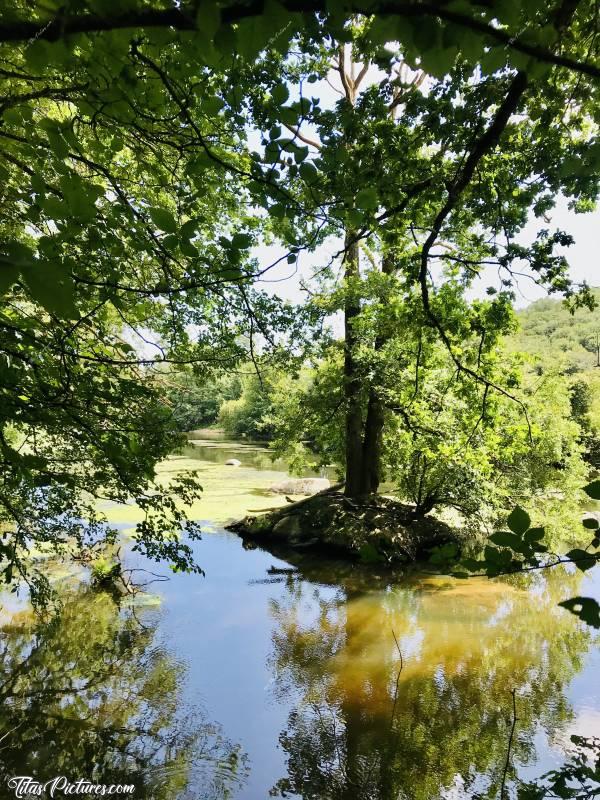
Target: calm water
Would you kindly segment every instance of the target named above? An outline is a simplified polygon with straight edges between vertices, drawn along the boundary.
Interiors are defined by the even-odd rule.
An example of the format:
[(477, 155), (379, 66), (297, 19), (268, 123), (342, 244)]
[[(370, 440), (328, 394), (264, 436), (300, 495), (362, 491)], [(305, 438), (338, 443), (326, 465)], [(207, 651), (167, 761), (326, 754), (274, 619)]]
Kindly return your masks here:
[[(383, 575), (304, 557), (291, 564), (259, 549), (245, 550), (237, 537), (213, 525), (196, 549), (206, 577), (178, 575), (152, 586), (163, 601), (119, 610), (109, 595), (75, 591), (67, 597), (62, 621), (31, 637), (28, 614), (18, 615), (2, 634), (0, 747), (1, 793), (8, 775), (87, 777), (105, 783), (135, 783), (137, 798), (266, 800), (270, 796), (327, 800), (423, 800), (498, 797), (511, 720), (511, 689), (517, 692), (518, 719), (513, 763), (520, 778), (532, 778), (563, 761), (570, 734), (600, 734), (600, 653), (589, 632), (555, 604), (575, 592), (600, 595), (600, 576), (551, 575), (528, 582), (457, 581), (413, 573), (403, 576)], [(195, 446), (192, 454), (206, 470), (233, 456), (244, 459), (238, 448)], [(255, 465), (274, 468), (258, 452)]]

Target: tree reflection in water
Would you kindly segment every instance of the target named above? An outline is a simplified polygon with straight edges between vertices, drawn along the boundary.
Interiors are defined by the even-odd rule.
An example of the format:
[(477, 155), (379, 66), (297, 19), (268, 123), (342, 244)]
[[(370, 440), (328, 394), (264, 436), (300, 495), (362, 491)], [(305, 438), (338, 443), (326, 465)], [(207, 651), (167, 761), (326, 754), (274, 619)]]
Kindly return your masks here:
[[(392, 587), (376, 592), (355, 591), (348, 581), (340, 591), (289, 582), (285, 601), (271, 603), (276, 626), (273, 642), (273, 663), (278, 690), (287, 693), (298, 687), (301, 694), (279, 739), (287, 757), (288, 774), (272, 788), (271, 795), (295, 794), (306, 800), (434, 800), (438, 798), (498, 798), (511, 720), (511, 688), (516, 688), (519, 708), (518, 733), (511, 753), (520, 764), (536, 759), (534, 739), (541, 726), (549, 735), (556, 734), (573, 717), (563, 689), (577, 670), (589, 644), (589, 635), (555, 604), (569, 588), (565, 575), (551, 575), (527, 592), (522, 579), (507, 583), (472, 580), (464, 583), (436, 579), (411, 587)], [(393, 638), (396, 633), (404, 660), (398, 682), (401, 660)]]
[(119, 610), (111, 595), (86, 591), (67, 598), (61, 616), (49, 625), (33, 629), (29, 614), (16, 619), (0, 633), (0, 703), (0, 782), (4, 792), (8, 776), (29, 775), (42, 782), (62, 774), (73, 780), (84, 778), (100, 784), (135, 784), (135, 796), (144, 800), (170, 800), (187, 797), (213, 799), (229, 797), (245, 778), (246, 760), (240, 749), (223, 737), (217, 725), (208, 722), (200, 710), (185, 709), (181, 697), (184, 668), (156, 643), (153, 627), (141, 626), (131, 612)]

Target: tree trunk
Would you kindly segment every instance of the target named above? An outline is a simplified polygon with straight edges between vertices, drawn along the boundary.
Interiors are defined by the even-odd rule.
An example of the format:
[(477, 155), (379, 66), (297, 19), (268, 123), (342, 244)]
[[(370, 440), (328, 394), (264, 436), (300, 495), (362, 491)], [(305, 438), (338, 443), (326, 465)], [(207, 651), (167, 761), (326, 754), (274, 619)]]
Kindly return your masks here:
[(384, 413), (383, 405), (377, 392), (377, 387), (370, 386), (369, 396), (362, 453), (362, 486), (367, 490), (363, 493), (377, 493), (381, 479), (381, 468)]
[(345, 496), (356, 497), (365, 494), (363, 462), (363, 421), (361, 395), (362, 383), (356, 358), (358, 339), (354, 324), (360, 312), (360, 301), (355, 284), (360, 276), (358, 243), (354, 239), (354, 233), (350, 231), (346, 234), (345, 249), (345, 266), (346, 294), (344, 310), (345, 339), (344, 350), (344, 391), (346, 404), (345, 425), (345, 449), (346, 463)]
[[(347, 229), (345, 239), (345, 268), (346, 294), (344, 310), (345, 339), (344, 354), (344, 392), (346, 404), (345, 431), (345, 458), (346, 462), (345, 495), (349, 497), (359, 497), (377, 492), (380, 481), (381, 448), (384, 417), (384, 409), (375, 387), (370, 386), (366, 416), (364, 420), (363, 409), (366, 389), (356, 357), (359, 343), (355, 327), (355, 322), (360, 313), (360, 296), (355, 285), (360, 278), (359, 247), (355, 232)], [(350, 52), (350, 71), (346, 73), (347, 57), (345, 45), (341, 45), (338, 52), (340, 76), (347, 101), (351, 106), (355, 107), (357, 86), (362, 78), (356, 78)], [(382, 266), (383, 272), (390, 263), (384, 259)], [(346, 140), (346, 147), (351, 143)]]
[[(363, 472), (362, 483), (367, 493), (377, 493), (381, 479), (382, 444), (383, 440), (384, 414), (384, 405), (381, 398), (378, 385), (378, 376), (376, 372), (369, 389), (369, 395), (367, 412), (365, 424), (364, 440), (362, 458), (362, 468)], [(376, 338), (374, 346), (375, 355), (379, 352), (389, 338), (389, 333), (380, 332)], [(382, 273), (389, 275), (393, 273), (394, 266), (392, 257), (385, 255), (382, 261)]]

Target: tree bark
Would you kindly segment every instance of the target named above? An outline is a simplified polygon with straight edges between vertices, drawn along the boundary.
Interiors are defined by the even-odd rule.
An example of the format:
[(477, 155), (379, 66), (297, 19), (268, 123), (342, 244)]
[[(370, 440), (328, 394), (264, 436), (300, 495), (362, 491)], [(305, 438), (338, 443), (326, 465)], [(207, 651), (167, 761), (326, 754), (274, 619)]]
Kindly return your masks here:
[(344, 346), (344, 390), (346, 406), (345, 421), (345, 447), (346, 467), (345, 496), (356, 497), (365, 494), (363, 462), (363, 441), (362, 382), (356, 357), (358, 346), (358, 337), (355, 328), (355, 322), (360, 313), (360, 303), (355, 284), (360, 277), (358, 244), (354, 239), (354, 233), (350, 231), (346, 234), (345, 249), (345, 268), (346, 294), (344, 312), (345, 341)]
[[(369, 388), (369, 395), (366, 419), (362, 459), (362, 485), (367, 493), (377, 493), (381, 479), (381, 472), (383, 433), (385, 419), (384, 406), (379, 389), (379, 377), (376, 371)], [(374, 345), (375, 355), (381, 350), (389, 338), (389, 333), (381, 332), (377, 335)], [(382, 274), (391, 275), (394, 269), (393, 259), (389, 255), (385, 255), (382, 260)]]

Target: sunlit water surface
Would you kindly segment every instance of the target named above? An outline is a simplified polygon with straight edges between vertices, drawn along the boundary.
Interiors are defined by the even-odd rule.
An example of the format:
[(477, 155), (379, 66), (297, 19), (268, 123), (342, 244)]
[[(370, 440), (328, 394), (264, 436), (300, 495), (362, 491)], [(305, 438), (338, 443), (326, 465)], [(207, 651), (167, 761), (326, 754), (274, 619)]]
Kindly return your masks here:
[[(27, 611), (9, 621), (0, 640), (2, 651), (0, 743), (1, 796), (14, 797), (4, 783), (10, 775), (32, 775), (43, 781), (60, 774), (107, 783), (134, 783), (136, 798), (187, 798), (263, 800), (271, 796), (338, 800), (423, 800), (498, 797), (512, 721), (512, 689), (516, 690), (517, 720), (509, 776), (529, 780), (562, 763), (571, 734), (600, 735), (600, 655), (592, 634), (556, 604), (573, 593), (600, 596), (600, 575), (548, 575), (525, 581), (456, 580), (416, 573), (393, 575), (303, 555), (286, 562), (260, 549), (245, 550), (240, 539), (221, 527), (223, 521), (250, 508), (277, 504), (267, 493), (268, 484), (284, 477), (261, 450), (209, 442), (190, 446), (181, 459), (196, 462), (205, 476), (205, 508), (211, 511), (203, 540), (195, 546), (206, 577), (179, 574), (148, 588), (159, 596), (119, 610), (110, 596), (82, 590), (68, 595), (62, 620), (32, 638)], [(112, 518), (125, 528), (135, 520), (134, 512), (112, 509)], [(233, 456), (243, 461), (241, 468), (225, 468), (222, 463)]]

